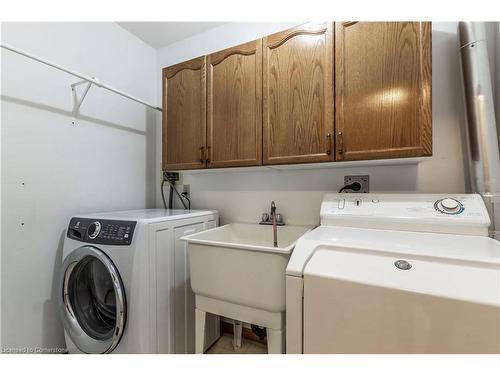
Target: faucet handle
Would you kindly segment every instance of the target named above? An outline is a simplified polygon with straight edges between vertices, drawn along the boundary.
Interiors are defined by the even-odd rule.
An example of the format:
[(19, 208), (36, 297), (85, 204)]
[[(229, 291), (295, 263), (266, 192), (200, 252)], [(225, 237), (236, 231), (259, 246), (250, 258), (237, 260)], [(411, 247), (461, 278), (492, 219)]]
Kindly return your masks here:
[(263, 213), (261, 218), (262, 220), (262, 222), (266, 222), (269, 221), (269, 214), (267, 213)]
[(283, 221), (283, 217), (281, 213), (277, 213), (276, 216), (276, 221), (280, 223), (284, 222)]

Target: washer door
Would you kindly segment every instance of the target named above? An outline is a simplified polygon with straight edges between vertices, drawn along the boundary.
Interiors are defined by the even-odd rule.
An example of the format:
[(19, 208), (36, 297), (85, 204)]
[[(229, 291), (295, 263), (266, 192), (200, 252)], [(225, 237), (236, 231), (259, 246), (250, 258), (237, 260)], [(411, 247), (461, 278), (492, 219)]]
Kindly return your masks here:
[(82, 351), (88, 353), (109, 353), (115, 348), (123, 334), (126, 318), (126, 300), (125, 291), (119, 273), (109, 257), (97, 248), (90, 246), (84, 246), (70, 253), (64, 261), (60, 283), (60, 312), (64, 326), (73, 343)]

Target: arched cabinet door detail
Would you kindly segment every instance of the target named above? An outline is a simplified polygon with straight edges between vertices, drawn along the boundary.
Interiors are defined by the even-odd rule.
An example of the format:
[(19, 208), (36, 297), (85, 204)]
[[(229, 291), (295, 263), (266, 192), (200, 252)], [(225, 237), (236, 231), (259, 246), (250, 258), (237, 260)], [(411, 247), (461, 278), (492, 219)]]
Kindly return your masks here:
[(431, 76), (431, 24), (427, 22), (345, 22), (336, 24), (335, 41), (336, 149), (336, 160), (361, 160), (428, 156), (432, 154)]
[(334, 111), (333, 88), (333, 23), (310, 23), (265, 37), (263, 49), (263, 164), (281, 164), (332, 161), (334, 157), (333, 148), (333, 115)]
[(207, 167), (212, 168), (261, 165), (262, 161), (262, 40), (258, 40), (211, 54), (207, 58), (207, 144), (208, 150)]
[(163, 170), (196, 169), (205, 168), (206, 164), (206, 57), (200, 57), (163, 69)]

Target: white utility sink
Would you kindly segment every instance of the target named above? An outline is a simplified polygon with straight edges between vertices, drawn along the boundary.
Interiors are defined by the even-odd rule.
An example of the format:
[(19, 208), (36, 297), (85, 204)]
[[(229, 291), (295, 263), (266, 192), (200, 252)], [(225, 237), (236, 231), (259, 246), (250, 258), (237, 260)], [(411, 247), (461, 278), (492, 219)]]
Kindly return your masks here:
[[(191, 286), (196, 296), (196, 308), (204, 313), (208, 312), (238, 320), (266, 327), (268, 331), (269, 352), (274, 352), (270, 329), (278, 331), (281, 341), (284, 332), (285, 292), (285, 270), (290, 256), (297, 240), (312, 228), (299, 226), (277, 226), (278, 247), (273, 247), (273, 229), (271, 225), (243, 224), (238, 223), (227, 225), (180, 238), (188, 242), (191, 282)], [(282, 351), (283, 345), (278, 343), (275, 352)]]
[(242, 223), (233, 223), (209, 230), (186, 236), (182, 238), (190, 243), (205, 244), (213, 246), (221, 246), (240, 249), (260, 251), (284, 254), (290, 254), (297, 240), (305, 233), (310, 230), (310, 227), (294, 226), (278, 226), (278, 247), (273, 247), (273, 233), (271, 225), (246, 224)]

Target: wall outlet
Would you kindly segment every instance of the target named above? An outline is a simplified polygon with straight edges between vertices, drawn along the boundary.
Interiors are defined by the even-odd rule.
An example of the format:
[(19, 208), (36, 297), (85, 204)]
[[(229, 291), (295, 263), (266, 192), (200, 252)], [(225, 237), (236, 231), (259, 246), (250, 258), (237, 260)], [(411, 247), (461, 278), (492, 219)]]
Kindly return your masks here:
[(188, 184), (184, 184), (186, 185), (182, 185), (182, 194), (188, 196), (186, 197), (190, 198), (190, 185)]
[[(357, 175), (355, 176), (344, 176), (344, 186), (347, 185), (351, 184), (355, 182), (359, 182), (361, 185), (361, 189), (355, 193), (369, 193), (369, 175)], [(349, 189), (344, 190), (347, 192), (356, 192)]]

